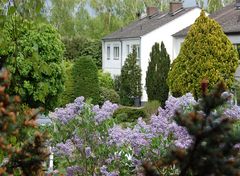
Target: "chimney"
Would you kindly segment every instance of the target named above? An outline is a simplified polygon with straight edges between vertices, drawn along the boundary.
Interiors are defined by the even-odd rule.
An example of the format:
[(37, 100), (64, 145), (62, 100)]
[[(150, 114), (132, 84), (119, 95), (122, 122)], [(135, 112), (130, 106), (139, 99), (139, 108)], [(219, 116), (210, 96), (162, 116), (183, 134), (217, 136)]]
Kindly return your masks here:
[(156, 7), (147, 7), (147, 16), (151, 16), (157, 13), (158, 13), (158, 8)]
[(236, 2), (235, 6), (237, 10), (240, 10), (240, 0), (236, 0)]
[(173, 14), (177, 11), (183, 8), (183, 3), (181, 2), (170, 2), (170, 14)]

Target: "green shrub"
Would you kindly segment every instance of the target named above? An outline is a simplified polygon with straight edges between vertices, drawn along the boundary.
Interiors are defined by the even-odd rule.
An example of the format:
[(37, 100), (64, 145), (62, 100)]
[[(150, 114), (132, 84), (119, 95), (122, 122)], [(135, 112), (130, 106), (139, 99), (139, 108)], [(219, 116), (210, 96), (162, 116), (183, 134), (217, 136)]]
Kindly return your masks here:
[(64, 55), (66, 59), (70, 60), (74, 60), (82, 56), (91, 56), (98, 68), (101, 68), (102, 66), (102, 48), (101, 41), (97, 40), (92, 40), (78, 36), (74, 36), (76, 37), (68, 38), (63, 38), (62, 40), (65, 45), (66, 49)]
[(146, 118), (147, 116), (146, 112), (141, 108), (142, 109), (137, 108), (127, 107), (123, 107), (118, 109), (114, 112), (113, 117), (114, 118), (116, 118), (118, 122), (135, 122), (139, 117)]
[(161, 42), (161, 46), (160, 47), (158, 43), (153, 44), (152, 50), (150, 54), (150, 59), (147, 72), (146, 73), (146, 84), (148, 99), (150, 101), (154, 100), (158, 100), (163, 108), (165, 105), (165, 101), (168, 99), (169, 89), (167, 82), (168, 73), (170, 69), (170, 58), (163, 42)]
[(135, 48), (133, 51), (134, 52), (129, 54), (121, 70), (120, 83), (121, 81), (120, 88), (120, 100), (122, 105), (130, 106), (134, 104), (134, 98), (141, 97), (142, 93), (141, 86), (141, 69), (139, 65), (137, 63), (137, 59), (136, 61), (137, 55)]
[(104, 87), (110, 89), (114, 89), (114, 81), (111, 76), (111, 74), (107, 72), (103, 72), (102, 70), (98, 70), (98, 74), (99, 84), (100, 87)]
[(203, 11), (191, 27), (189, 32), (183, 43), (181, 48), (180, 53), (173, 63), (170, 71), (168, 77), (168, 84), (173, 95), (182, 95), (188, 92), (192, 92), (197, 99), (200, 95), (200, 82), (204, 79), (209, 79), (209, 90), (213, 89), (214, 85), (220, 81), (224, 81), (227, 85), (229, 89), (234, 81), (234, 74), (238, 65), (238, 56), (237, 51), (234, 47), (231, 42), (228, 38), (224, 33), (220, 25), (215, 21), (206, 16)]
[(113, 89), (109, 89), (104, 87), (100, 87), (100, 99), (99, 103), (102, 104), (106, 101), (109, 100), (110, 102), (119, 104), (120, 100), (120, 98), (117, 92)]
[(151, 115), (156, 114), (160, 105), (160, 103), (156, 100), (154, 101), (150, 101), (145, 104), (143, 110), (144, 108), (144, 110), (147, 115), (147, 117), (151, 117)]
[(118, 94), (120, 91), (120, 87), (121, 83), (120, 76), (115, 76), (114, 79), (114, 89)]
[(12, 75), (11, 80), (11, 84), (9, 88), (9, 94), (14, 95), (16, 94), (21, 96), (22, 102), (28, 104), (30, 107), (35, 108), (41, 106), (48, 110), (56, 107), (59, 94), (63, 91), (63, 83), (64, 83), (62, 62), (63, 58), (64, 46), (60, 39), (60, 36), (53, 26), (46, 24), (38, 23), (21, 19), (17, 17), (6, 23), (3, 30), (1, 32), (1, 40), (5, 41), (7, 47), (0, 47), (0, 58), (6, 58), (6, 62), (5, 65)]
[(93, 104), (97, 104), (99, 102), (100, 94), (98, 77), (97, 72), (98, 72), (97, 68), (92, 59), (90, 56), (83, 56), (85, 57), (81, 57), (75, 61), (73, 68), (74, 86), (75, 97), (83, 96), (86, 98), (92, 98), (92, 102)]
[(65, 71), (64, 72), (65, 77), (64, 86), (64, 91), (60, 94), (59, 99), (59, 106), (63, 106), (71, 102), (73, 102), (76, 97), (75, 98), (74, 87), (74, 79), (72, 70), (73, 68), (73, 62), (69, 61), (65, 61), (64, 64)]

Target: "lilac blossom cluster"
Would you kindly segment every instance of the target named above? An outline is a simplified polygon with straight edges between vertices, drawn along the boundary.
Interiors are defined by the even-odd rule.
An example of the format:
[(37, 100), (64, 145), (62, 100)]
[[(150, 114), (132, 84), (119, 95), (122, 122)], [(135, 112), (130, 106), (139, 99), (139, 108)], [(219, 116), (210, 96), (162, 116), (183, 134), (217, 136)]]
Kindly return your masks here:
[(96, 123), (99, 124), (108, 119), (112, 117), (113, 113), (118, 107), (118, 105), (116, 104), (111, 103), (112, 102), (108, 101), (104, 102), (104, 103), (100, 109), (99, 105), (94, 106), (92, 110), (95, 114), (94, 118)]
[(77, 166), (69, 166), (71, 167), (67, 167), (67, 171), (66, 175), (68, 176), (72, 176), (76, 175), (81, 174), (82, 170), (81, 167)]
[(61, 142), (63, 143), (58, 143), (53, 151), (54, 152), (56, 153), (54, 154), (63, 155), (71, 156), (74, 151), (75, 150), (74, 145), (70, 139), (67, 139), (65, 143)]
[(118, 146), (130, 145), (134, 151), (136, 155), (140, 152), (142, 148), (150, 145), (153, 138), (161, 136), (166, 139), (171, 134), (173, 134), (175, 139), (174, 144), (179, 147), (186, 148), (190, 146), (192, 142), (192, 138), (184, 127), (177, 125), (173, 119), (175, 112), (181, 108), (185, 108), (197, 103), (192, 95), (189, 93), (184, 96), (177, 98), (170, 96), (166, 103), (165, 109), (159, 107), (158, 114), (152, 116), (149, 125), (140, 118), (138, 119), (138, 123), (132, 128), (122, 128), (118, 125), (115, 125), (113, 128), (109, 129), (109, 144), (114, 144)]
[(118, 176), (119, 174), (117, 171), (109, 172), (108, 173), (107, 168), (104, 164), (100, 169), (101, 174), (105, 176)]
[(61, 122), (62, 124), (66, 124), (71, 120), (77, 116), (81, 111), (85, 104), (84, 101), (84, 97), (79, 97), (75, 99), (73, 103), (71, 103), (67, 104), (65, 108), (56, 108), (54, 112), (50, 115), (53, 117), (53, 120), (57, 120)]
[(233, 105), (233, 106), (225, 110), (223, 114), (227, 117), (232, 119), (239, 120), (240, 120), (240, 107), (236, 105)]

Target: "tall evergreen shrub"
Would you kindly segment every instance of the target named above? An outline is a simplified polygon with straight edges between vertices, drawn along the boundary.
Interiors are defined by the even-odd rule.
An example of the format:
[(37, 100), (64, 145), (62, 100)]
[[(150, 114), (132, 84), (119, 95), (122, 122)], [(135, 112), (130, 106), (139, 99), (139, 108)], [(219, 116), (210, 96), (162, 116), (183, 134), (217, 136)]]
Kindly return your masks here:
[(92, 98), (92, 102), (93, 104), (97, 104), (99, 100), (99, 89), (98, 72), (97, 67), (90, 56), (83, 56), (85, 57), (81, 57), (76, 60), (74, 65), (73, 68), (74, 83), (74, 87), (75, 97), (83, 96), (86, 98)]
[(120, 100), (121, 104), (126, 105), (133, 105), (134, 103), (134, 98), (140, 98), (142, 94), (141, 85), (141, 69), (139, 65), (137, 63), (137, 59), (136, 61), (137, 55), (136, 51), (134, 48), (133, 53), (128, 54), (128, 57), (125, 62), (124, 66), (122, 67), (120, 79), (121, 84), (120, 87)]
[(169, 89), (167, 83), (167, 78), (170, 67), (170, 59), (165, 47), (164, 43), (162, 41), (161, 45), (161, 49), (158, 43), (155, 43), (152, 48), (152, 52), (150, 54), (150, 60), (148, 68), (146, 75), (146, 83), (148, 98), (149, 101), (156, 100), (158, 100), (161, 104), (163, 106), (165, 105), (165, 101), (166, 101), (168, 97)]
[(170, 71), (168, 77), (168, 81), (171, 92), (176, 95), (182, 95), (188, 92), (192, 92), (196, 98), (200, 96), (200, 82), (206, 77), (209, 81), (209, 89), (211, 90), (217, 82), (224, 81), (229, 88), (232, 85), (234, 80), (234, 74), (238, 65), (238, 58), (236, 49), (233, 46), (231, 42), (224, 33), (221, 27), (217, 22), (210, 18), (205, 15), (204, 11), (202, 11), (200, 17), (197, 18), (195, 22), (191, 27), (189, 32), (183, 43), (181, 48), (180, 53), (173, 63)]

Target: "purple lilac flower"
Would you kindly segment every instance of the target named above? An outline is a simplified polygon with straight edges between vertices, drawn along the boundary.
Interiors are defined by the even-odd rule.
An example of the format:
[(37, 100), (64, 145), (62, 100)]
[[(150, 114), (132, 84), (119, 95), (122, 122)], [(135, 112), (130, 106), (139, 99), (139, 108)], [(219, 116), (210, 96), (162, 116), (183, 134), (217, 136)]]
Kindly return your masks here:
[(224, 115), (229, 118), (234, 119), (240, 119), (240, 106), (234, 105), (233, 106), (229, 108), (224, 111)]
[(72, 176), (80, 174), (82, 171), (81, 167), (77, 166), (69, 166), (71, 167), (67, 167), (67, 176)]
[(69, 139), (64, 143), (58, 143), (56, 146), (56, 152), (57, 154), (61, 154), (69, 156), (72, 155), (72, 154), (74, 150), (74, 146), (71, 140)]
[(139, 117), (138, 122), (133, 129), (128, 128), (124, 129), (117, 125), (110, 129), (109, 130), (109, 144), (114, 144), (118, 146), (126, 145), (126, 144), (130, 145), (136, 154), (140, 152), (142, 148), (148, 146), (151, 142), (152, 138), (162, 136), (166, 138), (170, 134), (174, 134), (175, 140), (174, 142), (176, 146), (186, 148), (190, 146), (192, 142), (192, 137), (188, 133), (185, 127), (178, 126), (173, 119), (175, 112), (181, 108), (185, 108), (191, 105), (197, 104), (192, 95), (192, 94), (189, 93), (179, 98), (175, 98), (170, 96), (166, 103), (165, 109), (159, 107), (159, 115), (154, 115), (152, 116), (149, 124), (147, 124)]
[(54, 112), (50, 115), (52, 115), (54, 119), (59, 120), (62, 124), (66, 124), (66, 123), (74, 118), (79, 114), (82, 109), (84, 105), (84, 97), (79, 97), (74, 100), (74, 103), (70, 103), (65, 106), (65, 108), (56, 108)]
[(106, 101), (102, 106), (100, 109), (99, 105), (94, 106), (93, 109), (92, 109), (95, 114), (94, 118), (97, 124), (99, 124), (104, 121), (110, 118), (111, 116), (112, 118), (113, 113), (118, 107), (118, 105), (116, 104), (111, 103), (110, 101)]
[(116, 171), (110, 172), (107, 171), (107, 168), (104, 164), (100, 169), (101, 174), (103, 174), (105, 176), (118, 176), (119, 174), (120, 173)]
[(81, 150), (83, 146), (83, 142), (82, 139), (75, 134), (72, 139), (74, 143), (74, 144), (77, 148)]
[(86, 147), (85, 150), (86, 159), (87, 157), (88, 159), (91, 155), (91, 148), (90, 147)]

